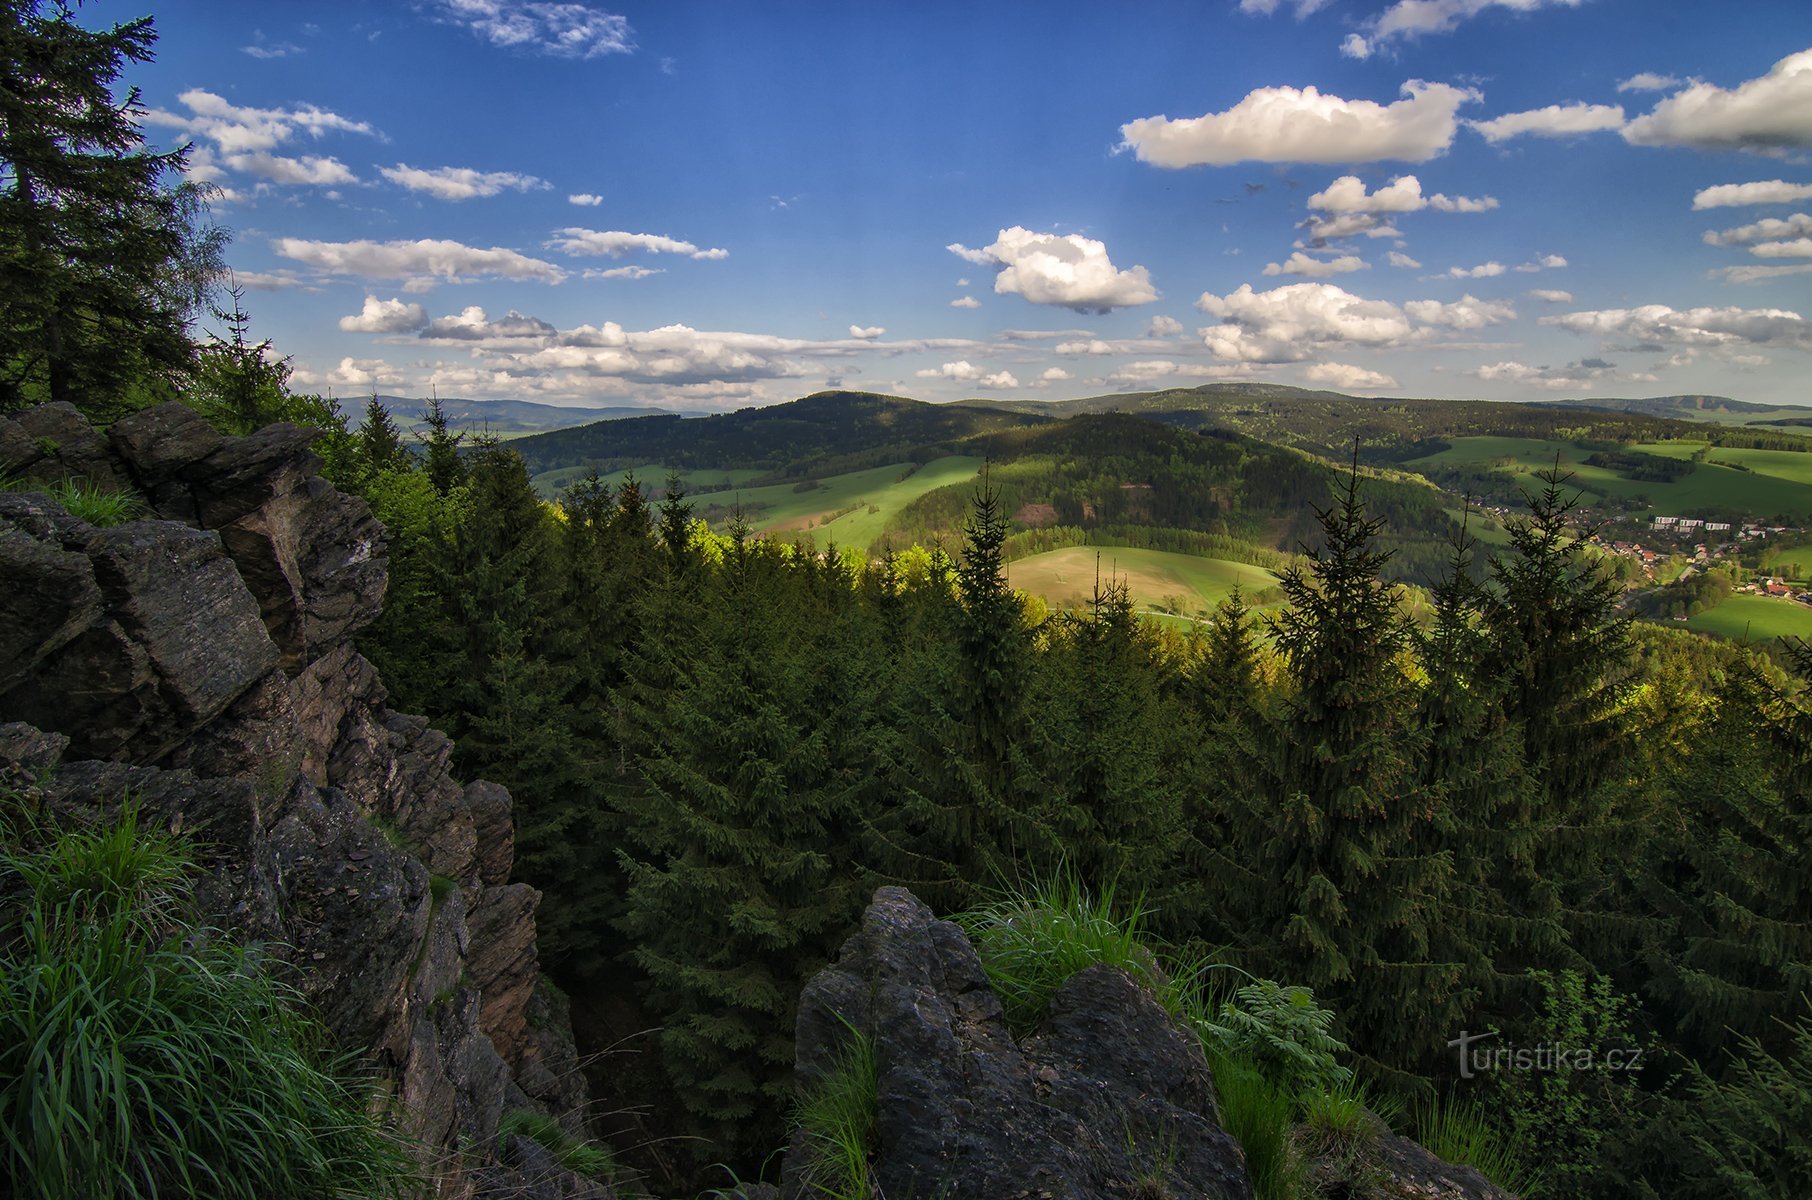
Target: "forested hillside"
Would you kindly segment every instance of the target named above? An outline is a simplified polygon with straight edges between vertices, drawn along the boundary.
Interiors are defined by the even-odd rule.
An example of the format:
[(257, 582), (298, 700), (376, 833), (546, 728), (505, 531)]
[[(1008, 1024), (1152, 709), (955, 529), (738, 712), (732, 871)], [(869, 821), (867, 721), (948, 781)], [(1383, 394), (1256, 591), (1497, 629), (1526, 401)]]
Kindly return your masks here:
[[(939, 1000), (1028, 1096), (1096, 1074), (1029, 1066), (1063, 984), (1117, 987), (1182, 1056), (1137, 1065), (1188, 1084), (1237, 1197), (1379, 1196), (1367, 1157), (1396, 1131), (1522, 1195), (1566, 1200), (1812, 1196), (1812, 644), (1786, 633), (1770, 650), (1634, 618), (1632, 551), (1593, 538), (1607, 519), (1640, 529), (1664, 505), (1762, 516), (1812, 479), (1811, 440), (1648, 415), (1218, 386), (1027, 408), (837, 392), (704, 418), (634, 417), (505, 441), (464, 430), (434, 401), (411, 434), (374, 394), (355, 411), (297, 387), (281, 348), (258, 342), (183, 152), (155, 155), (110, 85), (152, 46), (148, 20), (86, 35), (66, 7), (0, 6), (0, 53), (33, 52), (25, 127), (1, 77), (0, 416), (1, 485), (13, 493), (0, 539), (39, 584), (2, 598), (4, 649), (29, 667), (86, 660), (99, 684), (17, 672), (0, 691), (20, 744), (76, 712), (105, 730), (82, 777), (195, 789), (224, 760), (223, 828), (184, 832), (251, 845), (223, 903), (219, 929), (191, 920), (189, 844), (49, 828), (46, 781), (19, 759), (0, 792), (0, 1028), (38, 1030), (0, 1045), (1, 1192), (91, 1195), (261, 1195), (524, 1194), (480, 1178), (510, 1151), (597, 1179), (566, 1195), (770, 1196), (784, 1148), (794, 1192), (862, 1196), (880, 1125), (873, 1043), (839, 1011), (800, 998), (845, 945), (878, 951), (894, 913), (926, 962), (978, 964)], [(222, 1152), (189, 1114), (211, 1097), (236, 992), (209, 992), (180, 1070), (157, 1036), (60, 1016), (96, 999), (82, 958), (140, 1000), (163, 978), (245, 978), (336, 1098)], [(1011, 585), (1037, 555), (1087, 546), (1181, 556), (1227, 587), (1215, 609), (1149, 621), (1109, 558), (1079, 603), (1056, 606)], [(137, 1118), (204, 1148), (167, 1166), (70, 1171), (73, 1150), (106, 1143), (154, 1083), (188, 1104)], [(354, 1026), (302, 1020), (329, 989), (292, 993), (280, 968), (287, 925), (308, 961), (387, 981)], [(1723, 564), (1679, 564), (1656, 620), (1804, 551), (1783, 523)], [(1042, 1127), (1047, 1140), (1103, 1141), (1145, 1177), (1095, 1193), (1165, 1198), (1164, 1144), (1134, 1145), (1131, 1119)], [(577, 1092), (530, 1046), (570, 1012), (595, 1106), (545, 1115)], [(443, 1175), (411, 1177), (410, 1109), (431, 1108)], [(800, 1070), (802, 1043), (837, 1022), (853, 1039), (834, 1071)], [(742, 486), (806, 499), (759, 528), (735, 500)], [(372, 1161), (336, 1170), (333, 1136), (351, 1111)], [(357, 1071), (428, 1064), (367, 1106)], [(914, 1097), (908, 1117), (1012, 1130), (998, 1112), (935, 1113)], [(364, 974), (357, 942), (329, 935), (384, 924), (384, 958)], [(851, 514), (873, 519), (850, 545), (827, 533)], [(234, 680), (180, 681), (220, 657)], [(814, 1173), (840, 1151), (843, 1188)], [(71, 1070), (57, 1046), (100, 1047)], [(1116, 1077), (1126, 1112), (1150, 1099)]]

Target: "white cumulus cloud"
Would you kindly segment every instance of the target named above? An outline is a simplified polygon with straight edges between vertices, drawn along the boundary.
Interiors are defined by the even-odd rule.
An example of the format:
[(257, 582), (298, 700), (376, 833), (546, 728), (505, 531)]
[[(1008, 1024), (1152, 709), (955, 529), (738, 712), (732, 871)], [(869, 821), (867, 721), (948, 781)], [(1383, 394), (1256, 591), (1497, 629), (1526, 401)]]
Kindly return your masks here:
[(276, 254), (329, 274), (378, 279), (403, 279), (420, 284), (465, 282), (475, 278), (498, 278), (555, 284), (565, 279), (566, 273), (555, 265), (503, 247), (479, 248), (448, 240), (326, 242), (286, 237), (272, 241)]
[(1677, 76), (1648, 72), (1643, 72), (1618, 82), (1616, 89), (1619, 93), (1636, 92), (1666, 91), (1679, 85), (1682, 81)]
[(1482, 365), (1472, 370), (1472, 374), (1483, 380), (1493, 382), (1507, 382), (1538, 387), (1553, 391), (1588, 390), (1594, 385), (1591, 372), (1572, 367), (1562, 369), (1545, 366), (1534, 366), (1514, 361), (1502, 361), (1497, 363)]
[(1411, 40), (1425, 35), (1449, 32), (1465, 21), (1493, 9), (1506, 9), (1515, 12), (1529, 12), (1546, 7), (1576, 7), (1585, 0), (1395, 0), (1385, 10), (1366, 23), (1362, 34), (1349, 34), (1341, 46), (1342, 53), (1352, 58), (1363, 59), (1399, 41)]
[(1510, 302), (1482, 300), (1466, 293), (1459, 301), (1448, 303), (1432, 300), (1412, 300), (1404, 304), (1405, 312), (1418, 322), (1464, 330), (1475, 330), (1516, 319), (1516, 310)]
[(1373, 390), (1396, 387), (1398, 382), (1388, 375), (1354, 365), (1332, 362), (1324, 362), (1311, 365), (1305, 373), (1309, 380), (1345, 390)]
[(1625, 124), (1625, 111), (1619, 106), (1573, 103), (1508, 114), (1488, 120), (1468, 122), (1472, 127), (1493, 144), (1518, 136), (1563, 137), (1622, 129)]
[(1423, 264), (1418, 260), (1403, 252), (1392, 250), (1387, 254), (1387, 260), (1392, 267), (1403, 269), (1420, 269)]
[(1812, 52), (1811, 48), (1781, 59), (1764, 75), (1727, 90), (1705, 82), (1695, 82), (1658, 103), (1652, 111), (1629, 122), (1623, 131), (1625, 139), (1637, 145), (1682, 146), (1708, 150), (1729, 149), (1774, 152), (1812, 147)]
[(1796, 213), (1785, 219), (1768, 218), (1746, 225), (1720, 231), (1707, 231), (1703, 236), (1704, 242), (1711, 245), (1726, 246), (1748, 245), (1812, 236), (1812, 214)]
[(427, 316), (422, 304), (405, 302), (398, 299), (383, 300), (369, 293), (365, 298), (361, 313), (340, 318), (338, 325), (342, 331), (372, 333), (376, 334), (410, 332), (420, 329), (427, 324)]
[(1147, 328), (1147, 336), (1155, 338), (1172, 337), (1182, 334), (1184, 330), (1183, 324), (1174, 318), (1164, 315), (1159, 315), (1151, 318)]
[(1503, 275), (1507, 269), (1501, 262), (1489, 261), (1470, 268), (1457, 266), (1450, 268), (1447, 274), (1453, 278), (1488, 278)]
[(189, 112), (182, 115), (152, 108), (143, 115), (146, 123), (175, 129), (192, 138), (211, 143), (226, 154), (274, 150), (303, 133), (316, 140), (332, 132), (378, 136), (372, 125), (309, 104), (290, 108), (260, 108), (236, 105), (205, 89), (191, 89), (178, 94), (178, 100)]
[(1222, 297), (1205, 292), (1196, 304), (1203, 311), (1224, 321), (1203, 331), (1204, 343), (1217, 358), (1230, 361), (1268, 363), (1295, 362), (1310, 358), (1316, 345), (1345, 344), (1380, 347), (1404, 344), (1413, 338), (1413, 326), (1403, 310), (1388, 302), (1368, 300), (1327, 283), (1297, 283), (1258, 293), (1248, 284)]
[(1541, 323), (1588, 335), (1625, 337), (1636, 341), (1675, 345), (1721, 347), (1775, 345), (1812, 350), (1812, 326), (1799, 313), (1782, 309), (1748, 309), (1730, 307), (1677, 310), (1665, 305), (1648, 305), (1634, 308), (1583, 311), (1540, 318)]
[(584, 3), (541, 0), (439, 0), (435, 7), (442, 19), (464, 26), (498, 47), (530, 50), (556, 57), (586, 59), (633, 51), (632, 31), (626, 18)]
[(1718, 185), (1704, 189), (1695, 194), (1693, 206), (1695, 210), (1756, 205), (1787, 204), (1812, 199), (1812, 184), (1791, 183), (1779, 180)]
[(1058, 305), (1082, 312), (1101, 312), (1153, 302), (1160, 298), (1143, 265), (1121, 270), (1113, 265), (1103, 242), (1077, 234), (1061, 235), (1035, 232), (1016, 226), (1000, 230), (996, 242), (978, 250), (954, 243), (947, 248), (964, 260), (997, 268), (994, 290), (998, 295), (1016, 294), (1033, 303)]
[(1368, 269), (1370, 265), (1356, 255), (1345, 255), (1330, 259), (1316, 259), (1299, 251), (1294, 253), (1283, 263), (1268, 263), (1262, 273), (1267, 276), (1292, 275), (1310, 278), (1323, 278)]
[(849, 333), (852, 338), (867, 340), (879, 339), (886, 331), (882, 326), (871, 326), (865, 327), (852, 324), (849, 328)]
[(1766, 242), (1753, 246), (1750, 251), (1755, 257), (1768, 258), (1812, 257), (1812, 238), (1802, 237), (1790, 240)]
[(1528, 293), (1531, 298), (1547, 303), (1554, 303), (1561, 304), (1574, 302), (1574, 295), (1566, 290), (1550, 289), (1533, 289)]
[(661, 235), (615, 231), (598, 231), (577, 227), (556, 230), (555, 236), (544, 245), (572, 256), (597, 256), (619, 258), (636, 251), (685, 255), (694, 259), (713, 260), (726, 258), (729, 251), (718, 248), (702, 249), (692, 242)]
[(962, 381), (975, 381), (980, 379), (983, 373), (981, 369), (966, 360), (959, 360), (945, 363), (936, 368), (921, 369), (915, 372), (915, 377), (930, 379), (944, 379)]
[(1709, 274), (1734, 284), (1754, 284), (1782, 277), (1812, 273), (1812, 264), (1765, 266), (1757, 265), (1742, 265), (1715, 269)]
[(954, 308), (969, 309), (975, 309), (980, 307), (980, 301), (974, 297), (965, 295), (949, 301), (949, 306)]
[(1123, 145), (1132, 149), (1140, 161), (1173, 168), (1201, 165), (1225, 165), (1245, 161), (1325, 163), (1369, 162), (1386, 160), (1425, 161), (1447, 151), (1455, 136), (1459, 106), (1478, 97), (1477, 91), (1413, 79), (1402, 87), (1404, 98), (1388, 105), (1323, 94), (1313, 86), (1257, 88), (1231, 109), (1194, 118), (1173, 119), (1162, 115), (1135, 120), (1121, 127)]
[(390, 181), (409, 190), (422, 192), (443, 200), (454, 201), (495, 196), (508, 189), (523, 192), (549, 189), (550, 184), (531, 175), (513, 172), (482, 172), (474, 169), (448, 166), (430, 169), (416, 168), (399, 162), (396, 166), (379, 168), (381, 174)]
[(638, 280), (665, 273), (665, 268), (653, 268), (641, 265), (629, 265), (615, 268), (595, 269), (586, 269), (582, 274), (583, 279), (619, 279)]
[(1402, 176), (1368, 194), (1362, 179), (1349, 175), (1335, 180), (1327, 189), (1310, 197), (1309, 208), (1341, 214), (1396, 214), (1417, 212), (1429, 208), (1452, 213), (1479, 213), (1497, 208), (1499, 203), (1494, 197), (1450, 197), (1444, 194), (1424, 195), (1419, 179), (1413, 175)]
[(567, 196), (568, 203), (576, 206), (595, 207), (603, 204), (603, 197), (599, 195), (590, 193), (578, 193)]
[(357, 176), (335, 157), (307, 155), (297, 157), (277, 155), (261, 151), (221, 154), (217, 161), (235, 170), (280, 184), (330, 187), (359, 183)]
[(1039, 379), (1044, 382), (1058, 382), (1067, 381), (1073, 378), (1070, 372), (1058, 367), (1050, 367), (1043, 371)]

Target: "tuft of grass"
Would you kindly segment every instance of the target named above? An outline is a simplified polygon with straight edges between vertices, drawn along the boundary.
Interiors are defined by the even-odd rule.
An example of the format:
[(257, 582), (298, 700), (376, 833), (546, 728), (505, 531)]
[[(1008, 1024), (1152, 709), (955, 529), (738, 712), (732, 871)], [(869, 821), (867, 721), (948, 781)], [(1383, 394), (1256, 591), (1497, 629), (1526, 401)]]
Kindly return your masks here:
[(1224, 1129), (1241, 1144), (1256, 1200), (1301, 1200), (1311, 1194), (1307, 1166), (1296, 1146), (1292, 1131), (1299, 1106), (1298, 1097), (1266, 1076), (1249, 1062), (1210, 1053), (1209, 1059), (1216, 1086)]
[(1055, 992), (1072, 976), (1101, 963), (1120, 968), (1147, 988), (1173, 1016), (1185, 1017), (1186, 993), (1161, 968), (1158, 958), (1146, 945), (1141, 926), (1146, 910), (1136, 905), (1120, 915), (1113, 886), (1092, 894), (1071, 874), (1035, 885), (1026, 895), (1009, 895), (983, 908), (954, 918), (968, 935), (1015, 1031), (1027, 1032), (1042, 1019)]
[(878, 1137), (878, 1067), (872, 1039), (845, 1023), (851, 1038), (835, 1068), (800, 1098), (795, 1111), (795, 1124), (805, 1133), (811, 1157), (803, 1175), (808, 1190), (835, 1200), (871, 1200), (876, 1194), (870, 1159)]
[(608, 1183), (614, 1176), (618, 1167), (608, 1149), (596, 1143), (576, 1137), (569, 1133), (552, 1118), (529, 1110), (517, 1109), (506, 1113), (499, 1122), (499, 1140), (514, 1136), (527, 1137), (548, 1150), (563, 1167), (576, 1174)]
[(141, 501), (132, 491), (102, 487), (81, 479), (67, 477), (57, 483), (45, 486), (0, 474), (0, 491), (41, 491), (73, 516), (97, 527), (120, 525), (136, 518), (144, 511)]
[(1433, 1154), (1449, 1163), (1474, 1167), (1498, 1186), (1518, 1195), (1535, 1196), (1540, 1194), (1542, 1182), (1540, 1173), (1525, 1166), (1513, 1146), (1499, 1134), (1483, 1109), (1476, 1104), (1454, 1099), (1442, 1100), (1438, 1098), (1418, 1107), (1414, 1115), (1418, 1142)]
[(293, 990), (272, 976), (255, 950), (233, 944), (193, 922), (187, 889), (196, 869), (188, 845), (169, 835), (141, 828), (130, 805), (114, 826), (64, 829), (14, 817), (6, 821), (0, 856), (0, 895), (11, 899), (13, 933), (0, 953), (0, 1173), (19, 1193), (54, 1200), (202, 1195), (236, 1199), (405, 1196), (419, 1183), (404, 1147), (375, 1114), (375, 1088), (330, 1048), (327, 1033)]

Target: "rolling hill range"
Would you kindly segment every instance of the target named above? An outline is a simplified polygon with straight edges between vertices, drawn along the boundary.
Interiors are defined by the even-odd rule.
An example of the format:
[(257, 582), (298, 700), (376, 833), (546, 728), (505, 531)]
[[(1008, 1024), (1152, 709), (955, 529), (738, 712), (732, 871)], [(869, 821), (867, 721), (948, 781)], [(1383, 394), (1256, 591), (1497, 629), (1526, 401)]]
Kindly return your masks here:
[[(522, 434), (589, 424), (603, 420), (666, 414), (669, 410), (641, 407), (582, 408), (548, 405), (524, 401), (447, 398), (440, 400), (442, 410), (455, 428), (487, 431), (493, 434)], [(412, 432), (425, 428), (422, 417), (429, 402), (425, 399), (378, 394), (375, 399), (386, 408), (401, 429)]]
[(1679, 395), (1637, 399), (1628, 398), (1584, 397), (1563, 400), (1534, 402), (1533, 407), (1605, 409), (1637, 413), (1653, 416), (1734, 425), (1769, 425), (1812, 424), (1812, 407), (1772, 406), (1707, 395)]
[[(512, 441), (547, 498), (588, 473), (619, 479), (632, 472), (652, 492), (676, 472), (699, 515), (719, 529), (738, 518), (753, 531), (874, 551), (917, 544), (956, 547), (983, 471), (1013, 521), (1008, 552), (1017, 560), (1059, 554), (1020, 573), (1056, 604), (1074, 601), (1071, 577), (1098, 547), (1118, 547), (1139, 560), (1138, 598), (1149, 606), (1176, 595), (1189, 613), (1219, 596), (1197, 569), (1180, 569), (1164, 555), (1276, 569), (1279, 555), (1316, 544), (1317, 517), (1358, 442), (1368, 509), (1382, 521), (1391, 578), (1427, 583), (1443, 573), (1466, 495), (1514, 512), (1533, 473), (1560, 462), (1592, 518), (1636, 522), (1659, 513), (1812, 524), (1812, 438), (1731, 423), (1753, 407), (1715, 397), (1680, 397), (1576, 407), (1419, 399), (1366, 399), (1271, 385), (1222, 384), (1046, 403), (973, 401), (940, 405), (850, 390), (818, 393), (789, 403), (700, 418), (642, 416), (532, 434)], [(1492, 550), (1505, 538), (1490, 516), (1473, 526)]]
[(1056, 418), (1005, 412), (970, 404), (938, 405), (871, 393), (830, 390), (788, 403), (684, 420), (676, 416), (640, 417), (542, 433), (513, 442), (534, 475), (574, 466), (609, 471), (638, 464), (658, 463), (670, 468), (753, 468), (797, 479), (905, 460), (924, 461), (952, 452), (951, 447), (996, 433), (1047, 424)]

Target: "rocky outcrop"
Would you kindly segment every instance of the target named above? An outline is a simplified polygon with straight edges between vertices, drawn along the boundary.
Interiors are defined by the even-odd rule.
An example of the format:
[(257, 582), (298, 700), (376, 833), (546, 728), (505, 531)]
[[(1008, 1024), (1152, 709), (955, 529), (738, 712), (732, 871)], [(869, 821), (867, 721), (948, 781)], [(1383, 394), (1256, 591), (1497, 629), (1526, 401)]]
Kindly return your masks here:
[[(1242, 1150), (1223, 1127), (1212, 1075), (1197, 1038), (1177, 1024), (1148, 992), (1122, 971), (1103, 965), (1083, 970), (1059, 987), (1038, 1030), (1016, 1039), (972, 945), (957, 925), (939, 920), (907, 890), (880, 888), (836, 962), (816, 975), (801, 995), (796, 1041), (798, 1087), (806, 1095), (843, 1066), (855, 1031), (870, 1040), (876, 1061), (876, 1127), (870, 1157), (875, 1195), (939, 1197), (943, 1200), (1220, 1200), (1253, 1195)], [(1474, 1170), (1447, 1164), (1409, 1140), (1379, 1131), (1359, 1151), (1349, 1146), (1310, 1167), (1329, 1195), (1362, 1200), (1515, 1200)], [(789, 1147), (781, 1193), (789, 1200), (804, 1200), (823, 1194), (811, 1174), (815, 1150), (803, 1131)]]
[(51, 405), (0, 422), (0, 472), (48, 483), (71, 477), (138, 490), (149, 509), (143, 519), (101, 530), (74, 518), (40, 493), (0, 493), (0, 727), (0, 770), (31, 781), (44, 802), (65, 813), (99, 815), (130, 797), (146, 819), (194, 835), (208, 871), (199, 896), (221, 929), (270, 947), (345, 1044), (367, 1050), (392, 1080), (442, 1196), (608, 1197), (609, 1188), (569, 1174), (533, 1148), (497, 1145), (502, 1113), (534, 1108), (585, 1134), (584, 1095), (563, 1008), (541, 984), (533, 921), (539, 893), (508, 881), (513, 857), (508, 792), (492, 784), (454, 779), (449, 741), (420, 718), (391, 711), (380, 678), (349, 639), (377, 617), (385, 583), (384, 534), (363, 503), (323, 481), (306, 431), (275, 425), (243, 439), (222, 437), (191, 411), (173, 403), (123, 419), (101, 438), (68, 406)]
[[(1152, 1196), (1230, 1200), (1252, 1195), (1240, 1147), (1220, 1126), (1212, 1078), (1198, 1043), (1178, 1028), (1151, 996), (1120, 972), (1100, 966), (1083, 972), (1060, 988), (1045, 1026), (1021, 1043), (1015, 1040), (974, 949), (957, 926), (940, 920), (904, 889), (882, 888), (835, 964), (814, 978), (801, 997), (797, 1041), (799, 1085), (808, 1090), (837, 1067), (852, 1027), (872, 1038), (878, 1062), (878, 1133), (874, 1167), (878, 1193), (983, 1200)], [(785, 1195), (794, 1200), (813, 1194), (804, 1174), (812, 1150), (799, 1138), (788, 1155)]]

